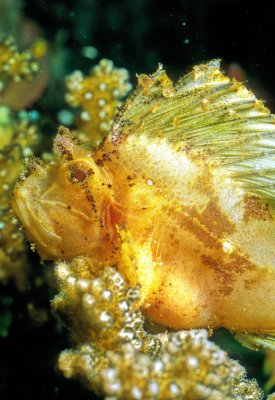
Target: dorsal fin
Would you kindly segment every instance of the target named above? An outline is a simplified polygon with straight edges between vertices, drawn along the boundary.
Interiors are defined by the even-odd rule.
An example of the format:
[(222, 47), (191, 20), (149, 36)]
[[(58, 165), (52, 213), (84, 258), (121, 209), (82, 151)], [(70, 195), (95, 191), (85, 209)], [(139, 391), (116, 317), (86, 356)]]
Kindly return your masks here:
[(248, 193), (260, 196), (266, 202), (275, 205), (275, 119), (261, 101), (241, 83), (227, 77), (221, 72), (219, 60), (213, 60), (207, 63), (194, 67), (192, 71), (184, 76), (174, 85), (161, 67), (152, 75), (139, 75), (137, 87), (125, 103), (114, 124), (110, 135), (113, 142), (124, 140), (130, 136), (143, 135), (160, 138), (170, 143), (173, 147), (186, 152), (190, 158), (206, 162), (216, 168), (222, 168), (228, 170), (236, 181), (240, 182)]

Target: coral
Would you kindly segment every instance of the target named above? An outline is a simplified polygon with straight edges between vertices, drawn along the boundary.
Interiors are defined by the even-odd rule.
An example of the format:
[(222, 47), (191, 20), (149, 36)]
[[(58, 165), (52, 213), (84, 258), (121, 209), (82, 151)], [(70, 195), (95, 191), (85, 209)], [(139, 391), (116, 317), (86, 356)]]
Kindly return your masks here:
[[(57, 277), (61, 286), (61, 294), (55, 298), (53, 305), (54, 309), (57, 309), (59, 314), (73, 317), (71, 321), (73, 335), (72, 337), (75, 342), (98, 342), (100, 347), (106, 351), (114, 349), (118, 346), (117, 340), (131, 340), (136, 347), (146, 353), (155, 354), (160, 346), (160, 342), (144, 332), (142, 326), (144, 319), (140, 311), (135, 311), (135, 306), (139, 298), (139, 290), (133, 287), (126, 289), (124, 286), (124, 280), (122, 276), (112, 268), (107, 267), (102, 270), (101, 275), (97, 277), (96, 269), (89, 258), (80, 257), (75, 259), (69, 265), (63, 262), (58, 264), (56, 268)], [(80, 321), (74, 317), (77, 311), (80, 307), (84, 308)], [(114, 335), (110, 335), (109, 328), (111, 328)], [(87, 327), (83, 330), (83, 324)], [(77, 281), (77, 285), (73, 284)]]
[(59, 359), (59, 367), (67, 378), (78, 377), (91, 389), (104, 396), (110, 396), (114, 399), (179, 399), (207, 399), (211, 400), (226, 399), (258, 400), (262, 398), (262, 393), (254, 380), (250, 381), (245, 378), (244, 370), (237, 362), (230, 359), (225, 353), (209, 340), (206, 330), (195, 330), (156, 334), (149, 334), (144, 329), (144, 318), (137, 306), (140, 293), (138, 287), (126, 287), (124, 277), (112, 267), (107, 267), (100, 271), (94, 267), (89, 259), (79, 258), (69, 263), (61, 262), (57, 265), (56, 270), (61, 292), (53, 301), (53, 308), (62, 318), (71, 332), (72, 339), (76, 345), (75, 349), (63, 351)]
[[(2, 104), (0, 107), (0, 281), (5, 282), (10, 278), (14, 278), (19, 288), (22, 289), (25, 285), (27, 262), (25, 254), (26, 250), (23, 233), (19, 230), (19, 224), (11, 208), (11, 198), (14, 185), (23, 169), (25, 162), (32, 153), (32, 148), (38, 143), (38, 136), (36, 124), (31, 123), (27, 113), (22, 110), (18, 113), (12, 112), (8, 106)], [(32, 79), (39, 69), (39, 65), (32, 56), (31, 51), (18, 52), (14, 39), (11, 36), (0, 42), (0, 91), (4, 91), (9, 80), (13, 80), (18, 83), (19, 82)]]
[(9, 108), (2, 106), (0, 108), (0, 281), (7, 282), (9, 278), (14, 278), (18, 286), (21, 290), (25, 285), (27, 264), (25, 240), (23, 235), (19, 228), (19, 223), (11, 208), (11, 198), (14, 185), (23, 169), (25, 162), (32, 153), (32, 148), (37, 144), (38, 138), (37, 127), (26, 118), (12, 113)]
[(129, 78), (127, 70), (123, 68), (115, 68), (112, 61), (106, 59), (102, 59), (99, 64), (92, 68), (90, 75), (84, 77), (80, 71), (76, 71), (67, 77), (66, 81), (68, 92), (65, 97), (69, 105), (80, 108), (80, 112), (75, 121), (77, 129), (75, 133), (82, 142), (90, 141), (95, 146), (99, 144), (109, 131), (116, 115), (118, 107), (121, 105), (121, 101), (128, 93), (131, 88), (131, 85), (128, 80)]
[(33, 59), (32, 52), (28, 50), (23, 52), (19, 52), (16, 44), (13, 37), (8, 37), (0, 43), (0, 68), (1, 90), (4, 88), (4, 84), (7, 79), (10, 78), (19, 83), (21, 80), (32, 79), (33, 75), (39, 71), (39, 64)]

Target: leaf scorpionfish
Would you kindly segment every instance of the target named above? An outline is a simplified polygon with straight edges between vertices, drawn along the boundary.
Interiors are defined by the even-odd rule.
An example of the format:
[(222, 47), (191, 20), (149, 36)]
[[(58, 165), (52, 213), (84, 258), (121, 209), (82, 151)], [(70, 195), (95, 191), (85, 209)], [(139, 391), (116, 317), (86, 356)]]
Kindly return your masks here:
[(241, 83), (230, 79), (221, 72), (218, 59), (197, 66), (174, 85), (161, 67), (153, 75), (139, 75), (137, 87), (129, 97), (119, 112), (110, 132), (97, 149), (77, 143), (66, 128), (61, 127), (54, 141), (54, 149), (60, 159), (47, 165), (37, 160), (30, 161), (30, 173), (17, 184), (14, 194), (13, 207), (31, 241), (42, 258), (48, 260), (69, 260), (83, 255), (91, 258), (98, 268), (114, 264), (131, 284), (139, 284), (141, 289), (141, 306), (145, 315), (152, 321), (174, 329), (207, 328), (225, 327), (244, 336), (257, 338), (272, 347), (275, 328), (275, 223), (274, 215), (275, 194), (275, 118), (263, 104)]

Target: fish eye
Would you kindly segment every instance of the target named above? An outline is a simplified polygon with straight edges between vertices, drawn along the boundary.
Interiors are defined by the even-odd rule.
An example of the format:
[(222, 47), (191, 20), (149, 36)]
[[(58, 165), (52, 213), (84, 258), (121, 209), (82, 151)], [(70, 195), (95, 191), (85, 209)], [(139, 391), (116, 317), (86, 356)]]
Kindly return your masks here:
[(76, 162), (78, 163), (73, 162), (75, 163), (70, 164), (68, 170), (68, 176), (69, 180), (73, 183), (81, 183), (85, 182), (87, 178), (95, 174), (94, 173), (94, 172), (90, 166), (85, 163), (81, 162)]
[(85, 181), (87, 176), (86, 172), (81, 170), (76, 169), (71, 171), (71, 181), (74, 182), (81, 182)]

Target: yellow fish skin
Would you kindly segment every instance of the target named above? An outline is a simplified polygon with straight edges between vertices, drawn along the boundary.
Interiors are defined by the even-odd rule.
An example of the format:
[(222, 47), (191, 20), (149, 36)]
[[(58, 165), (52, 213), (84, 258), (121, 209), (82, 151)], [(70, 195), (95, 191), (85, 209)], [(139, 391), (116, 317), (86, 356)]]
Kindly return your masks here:
[(275, 234), (274, 211), (275, 130), (274, 117), (243, 85), (224, 76), (220, 70), (218, 60), (200, 65), (174, 85), (161, 68), (152, 76), (140, 75), (138, 87), (128, 99), (119, 114), (109, 135), (94, 153), (88, 146), (78, 145), (65, 128), (61, 129), (54, 142), (55, 150), (61, 154), (61, 160), (53, 164), (42, 165), (34, 160), (30, 166), (31, 173), (15, 187), (13, 207), (27, 233), (42, 258), (70, 260), (80, 255), (90, 257), (99, 268), (114, 264), (126, 277), (130, 284), (140, 284), (143, 311), (150, 320), (177, 329), (224, 327), (236, 331), (270, 334), (275, 332)]

